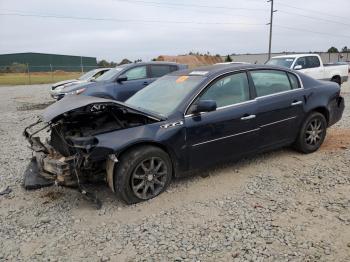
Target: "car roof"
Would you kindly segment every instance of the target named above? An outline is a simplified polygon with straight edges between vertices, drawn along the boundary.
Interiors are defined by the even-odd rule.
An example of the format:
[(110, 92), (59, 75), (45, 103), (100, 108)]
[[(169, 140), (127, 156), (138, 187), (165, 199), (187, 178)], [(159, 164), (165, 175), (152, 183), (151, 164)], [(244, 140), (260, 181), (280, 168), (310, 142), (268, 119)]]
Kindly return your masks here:
[(130, 67), (146, 65), (181, 65), (178, 63), (174, 62), (158, 61), (152, 61), (148, 62), (141, 62), (125, 64), (116, 66), (117, 67), (129, 68)]
[(109, 68), (103, 67), (104, 68), (99, 68), (93, 69), (97, 71), (108, 70), (112, 69), (113, 68)]
[(217, 65), (205, 66), (196, 68), (177, 71), (170, 73), (170, 75), (179, 76), (187, 75), (192, 76), (200, 76), (209, 77), (227, 73), (234, 71), (238, 71), (252, 69), (274, 69), (276, 70), (291, 71), (287, 68), (276, 66), (266, 65), (244, 64), (215, 64)]

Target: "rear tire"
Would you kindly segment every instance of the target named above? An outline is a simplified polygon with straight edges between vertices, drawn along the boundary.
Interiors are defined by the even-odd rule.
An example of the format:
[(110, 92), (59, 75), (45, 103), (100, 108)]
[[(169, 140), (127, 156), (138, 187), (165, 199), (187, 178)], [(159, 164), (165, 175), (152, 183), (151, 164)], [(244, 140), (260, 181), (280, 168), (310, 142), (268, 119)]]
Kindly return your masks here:
[(307, 117), (302, 125), (295, 144), (296, 149), (301, 152), (306, 154), (314, 152), (318, 150), (322, 144), (326, 136), (327, 121), (323, 114), (317, 112), (313, 112)]
[(338, 76), (334, 76), (331, 80), (331, 81), (337, 83), (340, 87), (341, 83), (341, 78)]
[(128, 204), (133, 204), (148, 200), (155, 197), (165, 191), (170, 183), (172, 175), (172, 165), (171, 160), (167, 153), (158, 147), (146, 145), (148, 146), (139, 146), (128, 151), (122, 155), (119, 162), (115, 164), (114, 173), (114, 188), (116, 193), (122, 200)]

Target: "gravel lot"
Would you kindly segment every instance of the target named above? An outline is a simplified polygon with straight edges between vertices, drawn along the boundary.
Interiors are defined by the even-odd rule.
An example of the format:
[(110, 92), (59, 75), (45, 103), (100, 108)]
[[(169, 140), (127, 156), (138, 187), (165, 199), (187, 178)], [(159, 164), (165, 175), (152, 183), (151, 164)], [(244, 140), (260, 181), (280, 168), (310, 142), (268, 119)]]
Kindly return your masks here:
[[(74, 189), (55, 187), (27, 192), (21, 188), (22, 174), (31, 156), (30, 150), (21, 134), (25, 126), (32, 123), (49, 101), (47, 86), (30, 86), (0, 87), (0, 151), (0, 191), (8, 186), (12, 189), (11, 194), (0, 196), (0, 261), (81, 261), (290, 261), (350, 261), (350, 108), (346, 108), (343, 120), (329, 130), (324, 146), (315, 154), (303, 155), (288, 148), (264, 154), (237, 162), (218, 166), (189, 178), (174, 181), (167, 192), (150, 201), (132, 206), (127, 206), (117, 200), (107, 186), (100, 185), (93, 188), (103, 203), (102, 210), (97, 210)], [(344, 89), (345, 100), (350, 102), (350, 89), (348, 84)]]

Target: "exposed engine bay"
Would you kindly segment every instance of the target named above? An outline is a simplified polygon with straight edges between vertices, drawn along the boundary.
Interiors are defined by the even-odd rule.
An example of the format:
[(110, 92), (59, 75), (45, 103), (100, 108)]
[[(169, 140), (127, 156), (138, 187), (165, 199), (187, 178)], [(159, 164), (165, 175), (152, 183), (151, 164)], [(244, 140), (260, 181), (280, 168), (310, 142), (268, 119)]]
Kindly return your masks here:
[[(24, 130), (24, 135), (30, 144), (30, 147), (33, 151), (33, 158), (25, 173), (24, 186), (27, 189), (34, 189), (55, 184), (64, 186), (75, 187), (81, 189), (81, 185), (87, 182), (105, 181), (106, 177), (106, 166), (109, 158), (113, 159), (113, 152), (102, 150), (98, 148), (98, 139), (94, 136), (123, 129), (131, 128), (156, 122), (158, 119), (119, 104), (105, 100), (100, 103), (86, 103), (86, 105), (55, 115), (53, 113), (51, 118), (45, 120), (45, 112), (43, 118), (28, 127)], [(58, 107), (60, 102), (56, 102), (47, 109), (52, 111), (52, 107)], [(61, 107), (68, 102), (63, 99)], [(63, 109), (59, 106), (59, 110)]]

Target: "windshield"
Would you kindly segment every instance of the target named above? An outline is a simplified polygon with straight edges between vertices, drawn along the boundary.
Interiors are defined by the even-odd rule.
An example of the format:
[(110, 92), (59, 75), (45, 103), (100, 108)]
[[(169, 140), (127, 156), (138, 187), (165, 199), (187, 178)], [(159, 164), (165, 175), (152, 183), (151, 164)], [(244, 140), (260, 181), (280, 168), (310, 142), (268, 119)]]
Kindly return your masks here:
[(108, 71), (99, 77), (94, 80), (98, 82), (101, 81), (106, 81), (111, 80), (125, 67), (119, 66), (114, 68), (113, 68)]
[(89, 71), (78, 78), (80, 80), (86, 81), (88, 80), (96, 74), (97, 70), (95, 69), (90, 71)]
[(198, 85), (205, 78), (202, 76), (165, 76), (160, 78), (143, 89), (128, 99), (125, 103), (137, 107), (142, 108), (148, 111), (154, 112), (161, 115), (166, 116), (170, 115), (180, 104), (186, 96), (190, 94)]
[(266, 62), (267, 65), (273, 65), (280, 66), (284, 67), (291, 68), (292, 65), (295, 59), (296, 58), (289, 57), (286, 57), (282, 58), (273, 58)]

